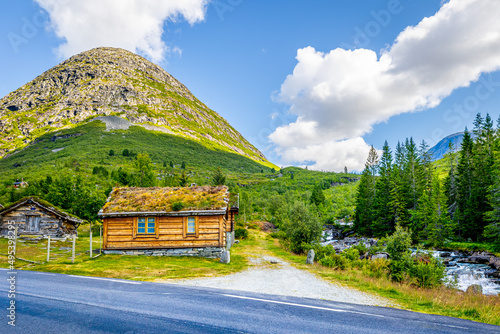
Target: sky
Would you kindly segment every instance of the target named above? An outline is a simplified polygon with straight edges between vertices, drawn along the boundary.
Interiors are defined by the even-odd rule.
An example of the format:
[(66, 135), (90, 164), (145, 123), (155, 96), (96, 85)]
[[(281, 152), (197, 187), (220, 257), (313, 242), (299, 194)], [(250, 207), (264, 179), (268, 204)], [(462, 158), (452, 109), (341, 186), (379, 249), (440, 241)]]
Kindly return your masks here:
[(425, 140), (431, 147), (445, 136), (470, 128), (477, 113), (488, 114), (496, 121), (499, 117), (500, 84), (500, 0), (272, 0), (18, 0), (0, 2), (0, 98), (73, 55), (99, 46), (118, 47), (135, 52), (156, 63), (183, 83), (203, 102), (222, 116), (271, 161), (280, 166), (295, 165), (317, 170), (342, 171), (345, 165), (351, 171), (362, 170), (371, 145), (380, 151), (386, 139), (393, 150), (397, 143), (410, 136), (418, 143)]

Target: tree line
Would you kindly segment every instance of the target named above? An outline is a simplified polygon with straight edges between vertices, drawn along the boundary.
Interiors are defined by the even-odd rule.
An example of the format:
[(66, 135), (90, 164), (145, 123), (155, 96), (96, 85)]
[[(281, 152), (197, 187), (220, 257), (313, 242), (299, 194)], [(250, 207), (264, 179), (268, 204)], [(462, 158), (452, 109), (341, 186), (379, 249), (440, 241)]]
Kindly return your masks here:
[(375, 148), (371, 148), (356, 194), (356, 208), (354, 216), (354, 229), (360, 234), (381, 237), (393, 233), (398, 225), (408, 228), (412, 232), (413, 242), (424, 241), (435, 246), (441, 246), (446, 240), (494, 242), (500, 250), (500, 118), (495, 129), (490, 115), (483, 118), (481, 114), (477, 114), (472, 133), (465, 129), (462, 144), (457, 153), (451, 144), (445, 158), (448, 174), (443, 178), (432, 162), (427, 143), (423, 141), (418, 147), (412, 138), (406, 139), (404, 143), (398, 143), (393, 154), (386, 140), (380, 158)]

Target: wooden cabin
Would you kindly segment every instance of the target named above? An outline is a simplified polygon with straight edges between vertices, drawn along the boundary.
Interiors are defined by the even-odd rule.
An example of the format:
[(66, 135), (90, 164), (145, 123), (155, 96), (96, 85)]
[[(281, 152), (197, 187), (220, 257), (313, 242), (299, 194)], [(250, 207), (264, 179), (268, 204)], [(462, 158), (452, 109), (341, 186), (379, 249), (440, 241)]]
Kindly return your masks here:
[(235, 197), (230, 194), (226, 186), (214, 187), (196, 187), (170, 188), (114, 188), (106, 203), (98, 214), (103, 220), (103, 233), (104, 237), (103, 250), (107, 253), (131, 254), (166, 255), (182, 255), (212, 257), (219, 257), (222, 251), (230, 248), (234, 240), (234, 218), (238, 211), (237, 200), (229, 200)]
[(15, 224), (18, 228), (18, 235), (33, 235), (57, 237), (65, 237), (70, 235), (77, 234), (77, 226), (84, 221), (66, 212), (41, 199), (34, 197), (26, 197), (0, 210), (0, 235), (7, 236), (9, 229), (9, 224)]

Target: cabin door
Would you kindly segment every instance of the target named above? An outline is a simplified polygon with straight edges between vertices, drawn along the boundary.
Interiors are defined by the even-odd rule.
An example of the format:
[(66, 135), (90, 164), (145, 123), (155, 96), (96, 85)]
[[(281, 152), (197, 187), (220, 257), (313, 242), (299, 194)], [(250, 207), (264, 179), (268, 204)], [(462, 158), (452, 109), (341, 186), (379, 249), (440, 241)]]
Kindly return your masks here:
[(40, 225), (41, 217), (39, 216), (31, 215), (27, 215), (26, 218), (27, 231), (36, 232), (40, 231)]

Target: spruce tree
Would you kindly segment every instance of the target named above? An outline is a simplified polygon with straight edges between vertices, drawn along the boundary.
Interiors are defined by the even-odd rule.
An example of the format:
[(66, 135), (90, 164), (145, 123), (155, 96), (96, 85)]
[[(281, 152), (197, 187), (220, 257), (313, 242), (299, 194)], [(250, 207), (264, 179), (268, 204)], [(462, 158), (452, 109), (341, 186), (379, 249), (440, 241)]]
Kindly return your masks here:
[(473, 140), (466, 127), (461, 147), (459, 161), (457, 167), (457, 209), (455, 214), (455, 218), (458, 226), (458, 236), (461, 238), (471, 238), (475, 233), (476, 227), (474, 221), (475, 216), (472, 196), (474, 184), (473, 165), (474, 161), (473, 150)]
[(378, 154), (372, 145), (368, 158), (365, 164), (365, 168), (360, 180), (356, 196), (356, 208), (354, 216), (354, 230), (363, 235), (372, 235), (371, 224), (374, 218), (374, 213), (375, 182), (378, 166)]
[(386, 140), (385, 141), (382, 154), (379, 165), (379, 177), (376, 182), (375, 188), (376, 188), (374, 200), (374, 220), (372, 221), (371, 228), (374, 235), (380, 237), (393, 232), (394, 230), (394, 212), (391, 201), (391, 187), (393, 186), (392, 177), (392, 153)]

